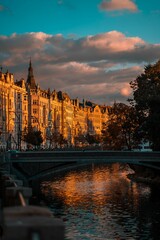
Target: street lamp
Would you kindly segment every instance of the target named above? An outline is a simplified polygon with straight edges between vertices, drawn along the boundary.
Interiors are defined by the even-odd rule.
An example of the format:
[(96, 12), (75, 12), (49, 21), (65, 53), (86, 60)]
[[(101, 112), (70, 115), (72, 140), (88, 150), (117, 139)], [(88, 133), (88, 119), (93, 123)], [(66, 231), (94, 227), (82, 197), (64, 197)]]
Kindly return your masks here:
[(70, 124), (66, 121), (65, 123), (64, 121), (64, 137), (65, 137), (67, 141), (67, 145), (70, 146), (72, 145), (72, 132)]
[[(7, 138), (6, 142), (7, 146), (6, 145), (7, 150), (12, 149), (12, 136), (14, 125), (13, 120), (14, 122), (14, 118), (10, 118), (8, 121), (7, 134)], [(11, 124), (10, 123), (11, 121)], [(10, 127), (11, 126), (11, 129)]]
[(9, 124), (10, 120), (14, 119), (15, 121), (15, 132), (17, 135), (17, 144), (16, 142), (17, 146), (17, 149), (20, 150), (21, 150), (21, 118), (19, 114), (18, 115), (15, 111), (11, 111), (8, 113), (13, 113), (15, 114), (15, 118), (14, 118), (9, 119), (8, 117), (8, 132), (11, 132), (9, 131), (10, 129), (10, 128)]

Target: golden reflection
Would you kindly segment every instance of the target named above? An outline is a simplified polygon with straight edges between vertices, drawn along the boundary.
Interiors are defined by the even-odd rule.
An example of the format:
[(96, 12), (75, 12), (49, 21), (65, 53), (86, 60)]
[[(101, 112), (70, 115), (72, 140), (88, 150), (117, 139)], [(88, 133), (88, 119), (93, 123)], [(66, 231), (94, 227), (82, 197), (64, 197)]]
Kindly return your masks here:
[(112, 181), (115, 181), (118, 167), (116, 163), (112, 168), (111, 173), (108, 169), (102, 170), (96, 167), (89, 170), (91, 171), (87, 172), (89, 171), (76, 172), (72, 172), (68, 174), (61, 180), (56, 181), (48, 185), (47, 182), (42, 188), (43, 193), (47, 195), (47, 189), (48, 189), (50, 193), (55, 195), (59, 198), (63, 199), (63, 201), (66, 205), (77, 206), (84, 202), (94, 202), (94, 204), (99, 205), (103, 205), (106, 203), (107, 199), (111, 197), (110, 194), (110, 185)]
[(94, 204), (103, 206), (104, 204), (105, 206), (108, 197), (110, 197), (109, 190), (109, 183), (110, 175), (109, 171), (99, 171), (96, 167), (93, 173), (92, 180), (93, 183), (92, 190), (93, 191), (92, 200), (94, 203)]
[[(54, 196), (61, 200), (65, 205), (70, 206), (81, 206), (84, 208), (88, 207), (91, 204), (95, 206), (106, 206), (107, 202), (108, 203), (114, 202), (118, 204), (120, 196), (125, 202), (126, 197), (131, 202), (134, 209), (138, 208), (139, 202), (139, 191), (143, 191), (138, 188), (137, 184), (132, 182), (126, 177), (130, 170), (126, 168), (123, 170), (119, 164), (114, 164), (112, 165), (107, 165), (102, 167), (98, 166), (93, 166), (88, 170), (77, 171), (71, 172), (67, 174), (63, 177), (59, 179), (52, 182), (47, 182), (43, 183), (42, 188), (42, 192), (45, 196), (50, 195)], [(100, 211), (98, 207), (93, 210), (96, 212)], [(145, 195), (148, 192), (144, 192)], [(150, 190), (145, 190), (146, 191)]]
[[(49, 200), (49, 205), (56, 216), (57, 212), (68, 224), (67, 226), (71, 231), (70, 233), (72, 237), (74, 232), (83, 234), (88, 233), (92, 240), (92, 232), (88, 232), (91, 226), (92, 231), (95, 230), (96, 234), (100, 234), (101, 231), (107, 235), (109, 231), (115, 238), (113, 239), (118, 239), (118, 235), (115, 235), (116, 231), (122, 233), (121, 228), (128, 229), (132, 228), (133, 231), (137, 231), (138, 227), (136, 218), (139, 214), (142, 205), (141, 200), (150, 197), (150, 188), (142, 184), (138, 184), (127, 179), (127, 175), (131, 170), (125, 165), (116, 164), (104, 165), (93, 165), (80, 170), (76, 170), (66, 174), (49, 182), (43, 182), (42, 186), (42, 192), (45, 196), (45, 199)], [(80, 231), (85, 228), (85, 233)], [(109, 235), (108, 239), (110, 239)]]

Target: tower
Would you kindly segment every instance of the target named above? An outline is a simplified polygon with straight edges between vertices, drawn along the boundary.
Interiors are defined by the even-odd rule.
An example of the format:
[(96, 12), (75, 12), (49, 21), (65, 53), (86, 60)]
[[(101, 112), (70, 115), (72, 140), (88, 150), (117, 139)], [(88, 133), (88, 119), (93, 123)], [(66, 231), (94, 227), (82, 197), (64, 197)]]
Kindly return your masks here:
[(31, 59), (30, 60), (28, 71), (27, 85), (31, 88), (29, 89), (35, 89), (36, 87), (35, 78), (34, 77), (33, 70), (32, 66)]
[(33, 111), (33, 103), (35, 99), (37, 94), (36, 91), (36, 85), (34, 76), (33, 71), (31, 60), (30, 58), (30, 60), (28, 70), (28, 75), (26, 83), (27, 87), (28, 101), (28, 128), (32, 127), (31, 126)]

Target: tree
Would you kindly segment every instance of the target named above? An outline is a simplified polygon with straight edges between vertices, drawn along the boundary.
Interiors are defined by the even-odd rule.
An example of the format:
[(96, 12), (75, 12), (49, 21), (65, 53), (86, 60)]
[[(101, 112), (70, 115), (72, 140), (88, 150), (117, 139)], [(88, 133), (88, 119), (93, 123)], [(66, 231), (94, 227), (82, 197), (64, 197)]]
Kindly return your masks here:
[(137, 137), (138, 124), (136, 114), (134, 108), (123, 103), (114, 103), (113, 107), (110, 109), (109, 114), (109, 118), (103, 129), (102, 134), (103, 138), (103, 142), (106, 148), (112, 150), (121, 150), (126, 149), (130, 150), (137, 145), (140, 140)]
[(100, 135), (96, 134), (92, 135), (88, 133), (85, 137), (86, 141), (90, 144), (92, 145), (93, 144), (99, 144), (101, 141), (101, 139)]
[(67, 141), (63, 136), (62, 134), (59, 134), (57, 139), (57, 143), (62, 147), (63, 145), (67, 145)]
[(49, 148), (57, 147), (57, 145), (59, 137), (59, 133), (54, 131), (53, 129), (52, 131), (47, 134), (46, 137), (46, 138), (49, 142)]
[(158, 62), (152, 65), (148, 65), (144, 68), (144, 72), (133, 81), (130, 84), (133, 91), (133, 99), (130, 100), (131, 104), (135, 107), (139, 120), (141, 127), (141, 131), (143, 138), (151, 142), (153, 150), (160, 150), (160, 61), (158, 61)]
[(29, 144), (31, 144), (37, 147), (39, 147), (43, 141), (43, 140), (42, 136), (41, 131), (34, 131), (33, 128), (31, 128), (27, 131), (29, 132), (24, 133), (23, 138), (23, 140)]
[(86, 143), (86, 136), (85, 138), (84, 134), (80, 134), (76, 136), (75, 135), (74, 142), (76, 147), (82, 146), (81, 145), (82, 143), (82, 145)]

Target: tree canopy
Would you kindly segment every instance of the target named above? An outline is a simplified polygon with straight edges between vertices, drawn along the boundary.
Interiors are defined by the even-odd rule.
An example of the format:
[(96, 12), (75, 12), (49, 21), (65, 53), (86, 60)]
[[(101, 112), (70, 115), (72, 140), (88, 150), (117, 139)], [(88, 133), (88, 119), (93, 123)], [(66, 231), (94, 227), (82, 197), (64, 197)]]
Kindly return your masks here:
[(119, 150), (126, 149), (131, 150), (136, 144), (138, 140), (136, 133), (138, 128), (137, 119), (134, 108), (131, 106), (127, 105), (123, 103), (114, 103), (114, 104), (111, 109), (110, 107), (109, 113), (108, 120), (104, 129), (102, 132), (103, 136), (103, 140), (106, 148), (112, 150)]
[(135, 107), (139, 120), (141, 127), (141, 131), (143, 135), (143, 138), (149, 140), (152, 144), (153, 151), (154, 150), (160, 150), (160, 61), (159, 61), (154, 64), (150, 64), (148, 65), (144, 68), (144, 72), (135, 79), (130, 84), (133, 91), (133, 99), (129, 102)]
[(28, 130), (29, 131), (25, 133), (23, 137), (23, 140), (28, 143), (33, 145), (39, 147), (43, 141), (42, 135), (41, 131), (34, 131), (33, 128), (31, 128)]

